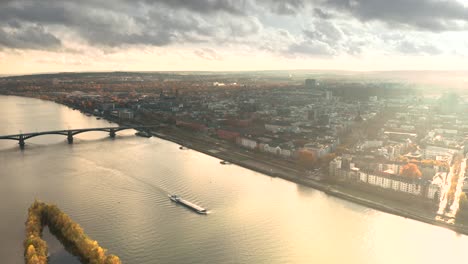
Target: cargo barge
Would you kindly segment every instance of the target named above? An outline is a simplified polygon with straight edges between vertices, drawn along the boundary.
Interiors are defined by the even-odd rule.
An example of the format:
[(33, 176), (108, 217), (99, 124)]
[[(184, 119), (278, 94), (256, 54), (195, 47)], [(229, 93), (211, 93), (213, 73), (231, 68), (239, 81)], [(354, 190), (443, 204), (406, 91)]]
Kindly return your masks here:
[(190, 209), (200, 214), (207, 214), (207, 210), (204, 208), (188, 201), (183, 199), (177, 195), (168, 195), (169, 198), (173, 201), (179, 204), (181, 204)]

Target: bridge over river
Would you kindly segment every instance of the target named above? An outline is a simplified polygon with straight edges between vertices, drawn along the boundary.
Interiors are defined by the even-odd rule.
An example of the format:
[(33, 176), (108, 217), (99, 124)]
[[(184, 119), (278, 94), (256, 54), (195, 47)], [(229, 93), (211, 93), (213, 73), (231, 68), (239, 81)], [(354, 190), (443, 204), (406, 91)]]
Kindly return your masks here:
[(97, 131), (107, 132), (111, 138), (115, 138), (116, 132), (123, 130), (131, 129), (142, 130), (149, 130), (150, 128), (154, 128), (154, 126), (122, 126), (118, 127), (110, 127), (88, 128), (76, 129), (60, 130), (48, 131), (27, 133), (23, 133), (19, 134), (11, 135), (0, 136), (0, 140), (14, 140), (18, 141), (20, 148), (23, 149), (25, 145), (25, 141), (31, 138), (44, 135), (61, 135), (66, 136), (69, 144), (73, 144), (73, 136), (86, 132)]

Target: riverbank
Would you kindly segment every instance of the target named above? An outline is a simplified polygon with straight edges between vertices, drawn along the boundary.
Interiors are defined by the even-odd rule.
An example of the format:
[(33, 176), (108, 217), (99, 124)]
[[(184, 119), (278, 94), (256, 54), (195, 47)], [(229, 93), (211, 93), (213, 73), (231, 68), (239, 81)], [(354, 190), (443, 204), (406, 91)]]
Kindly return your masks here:
[(409, 203), (383, 197), (371, 192), (365, 192), (361, 189), (352, 187), (323, 181), (319, 181), (306, 177), (302, 171), (276, 163), (271, 159), (260, 158), (254, 152), (242, 150), (235, 146), (211, 138), (194, 135), (189, 135), (180, 129), (168, 127), (162, 131), (152, 131), (154, 136), (185, 146), (189, 148), (243, 167), (252, 170), (274, 177), (277, 177), (322, 191), (329, 195), (355, 203), (384, 212), (419, 221), (449, 229), (462, 234), (468, 235), (468, 226), (457, 224), (451, 224), (439, 221), (435, 219), (436, 213), (421, 207), (422, 202), (416, 203)]
[[(411, 199), (405, 202), (397, 201), (380, 196), (379, 194), (362, 192), (362, 190), (350, 188), (350, 186), (331, 183), (323, 181), (319, 181), (306, 177), (304, 171), (298, 169), (287, 161), (259, 154), (253, 151), (244, 150), (237, 146), (205, 135), (187, 131), (178, 128), (174, 126), (159, 127), (158, 130), (153, 131), (153, 135), (158, 137), (190, 148), (206, 154), (270, 176), (277, 177), (322, 191), (332, 196), (381, 211), (435, 225), (450, 229), (468, 235), (468, 226), (457, 224), (450, 224), (435, 220), (436, 214), (427, 210), (423, 210), (411, 203)], [(106, 117), (102, 118), (125, 126), (118, 120)], [(373, 188), (378, 192), (382, 189)]]
[[(1, 141), (3, 152), (2, 183), (0, 187), (4, 200), (2, 207), (3, 216), (0, 231), (2, 235), (0, 254), (4, 263), (23, 263), (24, 222), (16, 219), (25, 219), (25, 212), (35, 198), (58, 205), (78, 223), (82, 224), (88, 234), (121, 258), (124, 263), (224, 263), (234, 261), (238, 263), (340, 263), (359, 264), (363, 262), (386, 264), (412, 262), (429, 263), (445, 261), (439, 249), (447, 251), (453, 260), (464, 259), (464, 254), (458, 248), (468, 246), (468, 237), (446, 229), (371, 209), (293, 182), (268, 176), (236, 165), (220, 165), (221, 160), (194, 150), (180, 150), (178, 144), (157, 138), (136, 137), (133, 130), (118, 132), (114, 140), (105, 132), (84, 133), (77, 136), (73, 144), (67, 144), (66, 136), (40, 137), (27, 142), (29, 147), (21, 152), (14, 141)], [(102, 127), (118, 126), (86, 115), (55, 103), (23, 98), (7, 98), (0, 96), (1, 105), (10, 110), (2, 118), (4, 134), (21, 130), (29, 132), (67, 128)], [(77, 259), (65, 251), (61, 243), (46, 229), (43, 237), (49, 245), (51, 262), (67, 263)], [(211, 210), (208, 217), (200, 216), (172, 203), (167, 197), (167, 193), (176, 193)]]

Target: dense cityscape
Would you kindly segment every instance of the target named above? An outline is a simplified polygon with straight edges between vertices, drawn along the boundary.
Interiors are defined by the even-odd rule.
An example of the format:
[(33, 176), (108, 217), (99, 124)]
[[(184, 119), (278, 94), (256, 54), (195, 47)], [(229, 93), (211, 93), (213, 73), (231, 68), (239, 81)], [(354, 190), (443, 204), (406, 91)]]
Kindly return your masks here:
[(153, 125), (155, 135), (165, 138), (265, 173), (310, 185), (331, 192), (338, 192), (370, 201), (376, 206), (389, 206), (404, 215), (430, 222), (452, 225), (461, 230), (468, 230), (464, 225), (468, 219), (468, 201), (465, 193), (468, 189), (465, 179), (468, 119), (464, 114), (468, 105), (455, 91), (426, 97), (422, 90), (400, 83), (330, 77), (306, 78), (280, 72), (252, 73), (120, 73), (88, 73), (8, 77), (0, 80), (1, 94), (33, 97), (57, 102), (87, 114), (125, 124)]
[(463, 263), (468, 245), (468, 44), (468, 1), (460, 0), (166, 0), (64, 1), (0, 0), (0, 251), (0, 264), (102, 264), (207, 263), (329, 264)]

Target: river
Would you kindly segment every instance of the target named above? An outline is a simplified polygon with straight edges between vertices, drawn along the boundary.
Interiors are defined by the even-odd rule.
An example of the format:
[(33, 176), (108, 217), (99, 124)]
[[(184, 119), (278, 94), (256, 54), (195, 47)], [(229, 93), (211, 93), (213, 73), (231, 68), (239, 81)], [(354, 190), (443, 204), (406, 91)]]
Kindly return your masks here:
[[(83, 227), (86, 233), (126, 263), (136, 264), (157, 263), (346, 263), (351, 264), (374, 263), (444, 263), (465, 261), (468, 237), (443, 228), (381, 212), (329, 196), (319, 191), (277, 178), (273, 178), (235, 165), (220, 165), (218, 159), (190, 150), (180, 150), (178, 145), (158, 138), (143, 138), (134, 136), (134, 131), (120, 131), (114, 140), (102, 132), (83, 133), (75, 137), (74, 144), (67, 144), (66, 137), (57, 135), (37, 137), (26, 141), (26, 147), (22, 152), (15, 141), (0, 140), (0, 263), (23, 263), (24, 224), (29, 206), (35, 198), (57, 205)], [(0, 135), (61, 129), (112, 126), (107, 121), (89, 117), (62, 105), (36, 99), (0, 95)], [(78, 263), (75, 258), (69, 255), (52, 236), (45, 231), (45, 236), (51, 247), (50, 263)], [(209, 215), (199, 215), (173, 203), (167, 197), (167, 193), (175, 193), (209, 209)]]

